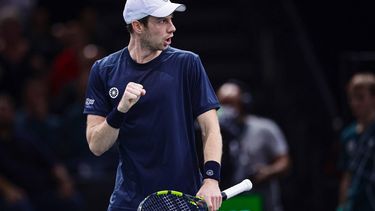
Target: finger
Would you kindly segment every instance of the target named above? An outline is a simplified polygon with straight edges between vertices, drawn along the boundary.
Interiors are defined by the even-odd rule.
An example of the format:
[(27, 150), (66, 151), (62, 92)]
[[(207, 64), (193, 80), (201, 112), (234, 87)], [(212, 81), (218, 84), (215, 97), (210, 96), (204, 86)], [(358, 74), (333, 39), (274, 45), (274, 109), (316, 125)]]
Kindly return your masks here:
[(200, 195), (199, 192), (196, 196), (204, 200), (207, 207), (209, 211), (213, 210), (212, 209), (212, 205), (211, 200), (207, 197), (202, 196), (204, 195)]
[(218, 199), (216, 197), (212, 197), (213, 210), (215, 211), (218, 210)]
[(221, 196), (214, 196), (213, 198), (212, 196), (213, 206), (214, 210), (219, 210), (220, 206), (221, 206), (222, 200)]
[(132, 93), (128, 91), (125, 91), (125, 98), (126, 96), (125, 100), (126, 98), (129, 99), (133, 99), (131, 100), (136, 99), (139, 97), (139, 96)]
[(212, 200), (210, 198), (206, 198), (208, 199), (205, 199), (207, 206), (209, 210), (210, 211), (214, 211), (213, 208)]
[(143, 89), (143, 85), (136, 83), (134, 83), (134, 85), (141, 89)]
[(128, 91), (128, 92), (138, 96), (141, 96), (142, 94), (142, 90), (138, 89), (139, 88), (128, 87), (126, 91)]
[(143, 88), (143, 85), (136, 83), (131, 82), (133, 83), (131, 84), (133, 88), (136, 88), (141, 91), (141, 94), (142, 96), (146, 94), (146, 90)]
[(142, 85), (138, 83), (133, 82), (129, 82), (128, 85), (137, 87), (141, 89), (143, 88), (143, 85)]
[(221, 202), (221, 196), (216, 196), (216, 209), (218, 210), (220, 208)]
[(128, 89), (129, 88), (130, 88), (134, 90), (139, 90), (142, 96), (146, 94), (146, 90), (142, 87), (144, 86), (137, 84), (139, 85), (135, 84), (132, 84), (134, 85), (129, 85)]
[(221, 207), (223, 200), (222, 201), (222, 196), (220, 194), (219, 198), (218, 209)]

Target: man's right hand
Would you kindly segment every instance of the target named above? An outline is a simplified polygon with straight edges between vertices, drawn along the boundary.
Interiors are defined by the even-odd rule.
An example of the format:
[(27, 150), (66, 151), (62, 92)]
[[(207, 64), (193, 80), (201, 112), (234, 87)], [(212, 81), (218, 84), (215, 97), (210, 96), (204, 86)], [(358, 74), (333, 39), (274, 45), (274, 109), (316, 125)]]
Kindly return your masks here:
[(137, 103), (141, 96), (144, 96), (146, 93), (146, 91), (141, 84), (136, 83), (132, 82), (129, 82), (127, 85), (124, 93), (121, 100), (120, 101), (118, 107), (117, 106), (118, 111), (125, 113), (136, 103)]

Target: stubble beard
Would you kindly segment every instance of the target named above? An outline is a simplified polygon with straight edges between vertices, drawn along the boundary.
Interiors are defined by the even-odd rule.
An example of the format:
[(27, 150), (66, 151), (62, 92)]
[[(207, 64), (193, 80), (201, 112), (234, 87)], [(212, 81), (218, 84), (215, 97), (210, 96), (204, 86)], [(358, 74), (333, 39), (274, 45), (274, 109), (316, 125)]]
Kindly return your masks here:
[(158, 43), (152, 40), (150, 35), (148, 34), (147, 34), (141, 37), (141, 44), (142, 48), (148, 49), (148, 50), (152, 51), (165, 50), (167, 47), (162, 44), (164, 43)]

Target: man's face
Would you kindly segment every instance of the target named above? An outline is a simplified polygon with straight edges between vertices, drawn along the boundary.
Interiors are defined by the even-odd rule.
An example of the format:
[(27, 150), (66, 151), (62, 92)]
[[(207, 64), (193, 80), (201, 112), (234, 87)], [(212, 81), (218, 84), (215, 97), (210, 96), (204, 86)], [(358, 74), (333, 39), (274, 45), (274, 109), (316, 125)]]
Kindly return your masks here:
[(176, 30), (175, 26), (173, 24), (172, 20), (173, 16), (169, 14), (169, 16), (161, 18), (154, 17), (150, 16), (148, 20), (147, 26), (144, 26), (143, 29), (144, 29), (140, 35), (140, 36), (142, 47), (147, 48), (151, 50), (163, 50), (167, 48), (171, 43), (173, 35), (173, 34)]
[(241, 92), (240, 88), (236, 85), (231, 83), (227, 83), (223, 85), (222, 85), (218, 91), (217, 94), (217, 96), (221, 104), (222, 105), (234, 109), (237, 114), (241, 113), (241, 106), (242, 108), (241, 99)]
[(364, 119), (373, 113), (375, 109), (375, 97), (371, 95), (369, 91), (365, 88), (360, 88), (356, 89), (353, 89), (349, 90), (349, 100), (350, 106), (354, 116), (359, 119)]

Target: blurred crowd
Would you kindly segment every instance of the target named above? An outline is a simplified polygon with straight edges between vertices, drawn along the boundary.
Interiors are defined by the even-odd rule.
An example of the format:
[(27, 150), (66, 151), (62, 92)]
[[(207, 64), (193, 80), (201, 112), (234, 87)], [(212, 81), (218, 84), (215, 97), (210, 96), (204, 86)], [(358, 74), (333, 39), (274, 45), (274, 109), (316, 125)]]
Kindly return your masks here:
[[(52, 1), (20, 0), (0, 0), (0, 210), (38, 211), (49, 210), (105, 210), (113, 187), (114, 176), (117, 165), (117, 153), (114, 148), (98, 158), (89, 151), (85, 136), (86, 120), (82, 113), (86, 86), (89, 72), (93, 62), (111, 52), (108, 46), (104, 47), (102, 39), (114, 44), (116, 38), (110, 37), (117, 32), (102, 30), (95, 9), (91, 7), (80, 7), (76, 15), (68, 20), (59, 20), (53, 11), (65, 11)], [(287, 174), (292, 162), (287, 139), (275, 121), (248, 113), (247, 109), (251, 96), (243, 84), (230, 80), (218, 90), (218, 96), (223, 106), (219, 113), (224, 141), (223, 170), (222, 186), (226, 188), (246, 177), (251, 177), (257, 187), (256, 191), (268, 197), (263, 199), (273, 205), (274, 210), (282, 210), (278, 179)], [(357, 206), (350, 199), (364, 199), (367, 210), (373, 210), (374, 188), (374, 146), (373, 142), (374, 132), (375, 106), (374, 75), (368, 76), (373, 81), (367, 82), (370, 92), (359, 88), (364, 94), (348, 90), (348, 95), (356, 121), (342, 132), (340, 147), (340, 169), (343, 177), (340, 183), (338, 210), (344, 210), (345, 206)], [(362, 134), (368, 134), (366, 138), (360, 138)], [(352, 187), (348, 184), (352, 181), (356, 181)], [(360, 111), (367, 111), (360, 117)], [(122, 22), (120, 13), (117, 19)], [(332, 196), (332, 200), (336, 200), (336, 196)], [(122, 31), (126, 33), (125, 25)], [(62, 16), (71, 16), (67, 13)], [(44, 2), (47, 7), (39, 2)]]
[[(95, 32), (95, 10), (88, 8), (82, 9), (77, 17), (68, 21), (52, 23), (49, 10), (30, 1), (0, 1), (0, 191), (2, 195), (0, 199), (0, 210), (68, 210), (93, 210), (87, 202), (98, 197), (108, 198), (109, 191), (113, 186), (107, 182), (113, 181), (113, 173), (117, 163), (116, 151), (111, 151), (100, 158), (95, 157), (88, 149), (85, 137), (85, 118), (82, 114), (82, 108), (87, 80), (91, 66), (95, 60), (103, 56), (104, 49), (93, 43)], [(95, 193), (101, 185), (105, 188)], [(90, 185), (94, 182), (96, 189)]]
[[(0, 17), (0, 190), (3, 194), (0, 198), (0, 210), (100, 210), (104, 210), (109, 198), (108, 193), (114, 187), (111, 183), (117, 163), (116, 152), (112, 150), (99, 158), (95, 157), (89, 150), (85, 137), (85, 117), (82, 113), (84, 96), (89, 72), (93, 62), (109, 52), (97, 45), (98, 35), (95, 9), (87, 7), (82, 9), (75, 19), (62, 22), (51, 22), (50, 9), (30, 4), (20, 4), (12, 1), (0, 6)], [(254, 116), (250, 117), (243, 107), (243, 90), (232, 82), (232, 89), (225, 85), (218, 94), (223, 107), (220, 115), (224, 136), (225, 147), (222, 188), (226, 188), (249, 176), (260, 187), (256, 190), (273, 197), (264, 198), (270, 206), (275, 206), (275, 210), (281, 210), (277, 178), (281, 174), (286, 171), (289, 165), (288, 148), (285, 138), (276, 124), (270, 120)], [(246, 153), (251, 157), (239, 165), (235, 165)], [(250, 136), (259, 138), (257, 142), (247, 142), (240, 139), (249, 140)], [(243, 171), (251, 165), (251, 172)], [(228, 115), (232, 110), (238, 115)], [(98, 206), (99, 201), (103, 202), (103, 207)], [(253, 145), (257, 145), (257, 150), (252, 150)], [(241, 141), (246, 146), (239, 146)], [(229, 174), (236, 171), (235, 175)]]

